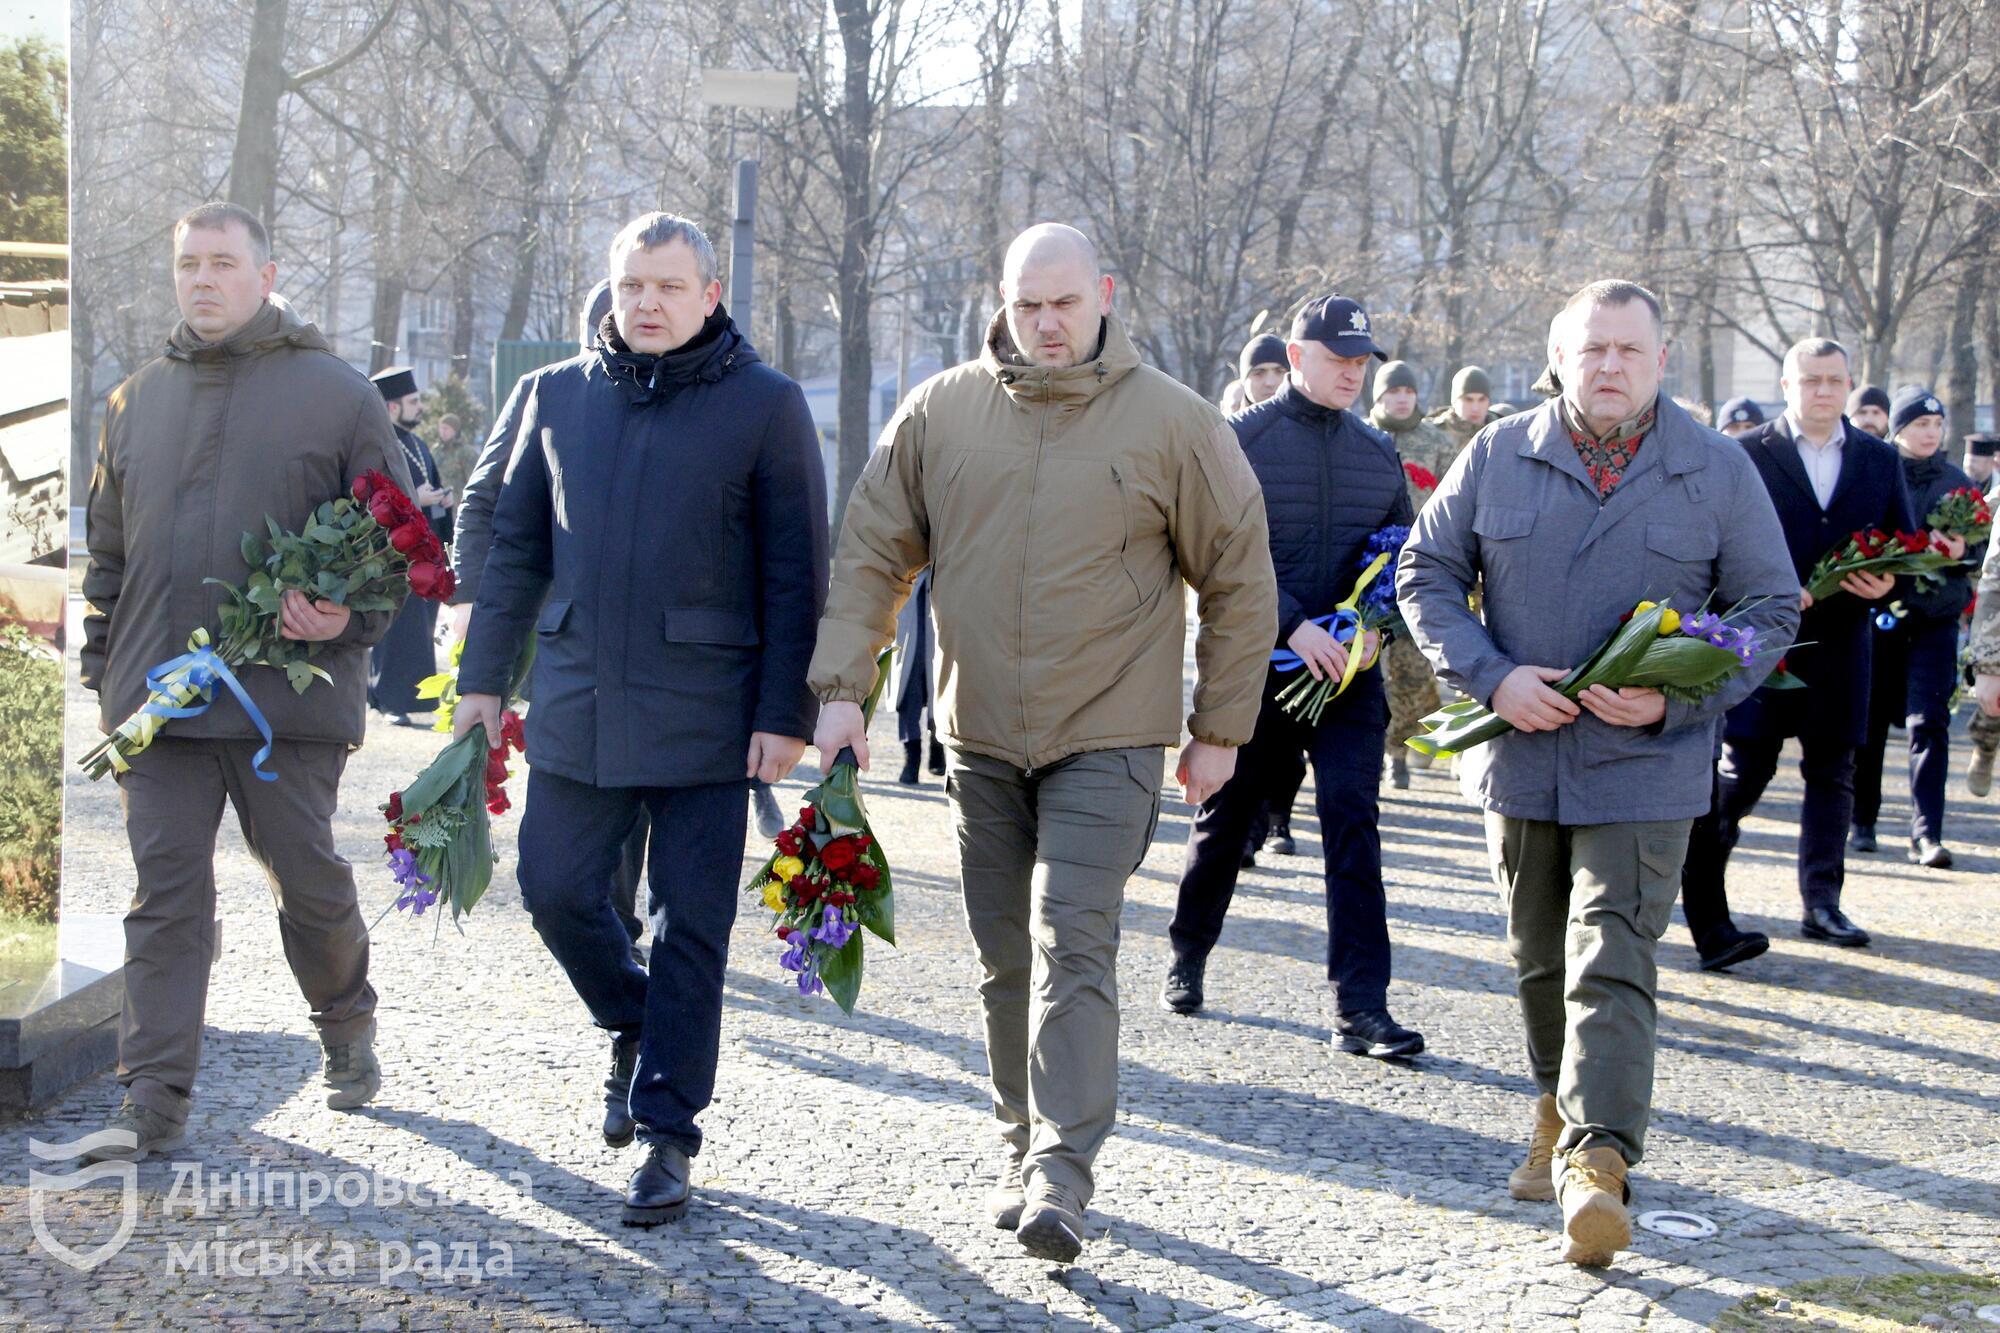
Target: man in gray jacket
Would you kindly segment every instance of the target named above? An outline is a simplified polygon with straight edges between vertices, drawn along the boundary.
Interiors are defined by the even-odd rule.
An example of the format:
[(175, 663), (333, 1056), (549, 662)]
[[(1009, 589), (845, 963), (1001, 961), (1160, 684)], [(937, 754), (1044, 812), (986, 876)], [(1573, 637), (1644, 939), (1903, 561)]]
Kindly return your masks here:
[[(1692, 820), (1709, 808), (1714, 720), (1754, 689), (1790, 642), (1798, 621), (1799, 590), (1775, 512), (1745, 453), (1727, 438), (1696, 424), (1658, 388), (1667, 351), (1657, 298), (1631, 282), (1599, 281), (1573, 295), (1550, 331), (1561, 396), (1479, 432), (1423, 511), (1399, 562), (1398, 599), (1418, 644), (1450, 685), (1504, 717), (1515, 729), (1467, 755), (1483, 805), (1495, 880), (1504, 895), (1538, 1103), (1528, 1161), (1509, 1178), (1514, 1197), (1561, 1200), (1569, 1262), (1603, 1265), (1630, 1242), (1626, 1167), (1641, 1158), (1652, 1090), (1657, 942), (1671, 915)], [(1669, 699), (1656, 690), (1592, 688), (1573, 702), (1551, 686), (1614, 632), (1640, 599), (1721, 610), (1753, 598), (1741, 618), (1762, 648), (1753, 666), (1698, 704)], [(1468, 609), (1468, 595), (1483, 578), (1483, 620)]]

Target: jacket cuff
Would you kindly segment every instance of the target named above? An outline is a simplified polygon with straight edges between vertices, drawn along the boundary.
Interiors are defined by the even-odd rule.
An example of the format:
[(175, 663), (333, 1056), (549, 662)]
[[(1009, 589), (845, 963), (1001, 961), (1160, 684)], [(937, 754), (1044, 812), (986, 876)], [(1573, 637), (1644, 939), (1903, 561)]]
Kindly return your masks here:
[(1491, 708), (1491, 698), (1498, 687), (1515, 668), (1516, 664), (1496, 653), (1488, 665), (1467, 678), (1468, 693), (1484, 707)]
[(1225, 748), (1239, 748), (1248, 743), (1254, 730), (1254, 716), (1249, 726), (1229, 726), (1229, 719), (1212, 714), (1194, 713), (1187, 718), (1187, 729), (1193, 739), (1209, 745)]

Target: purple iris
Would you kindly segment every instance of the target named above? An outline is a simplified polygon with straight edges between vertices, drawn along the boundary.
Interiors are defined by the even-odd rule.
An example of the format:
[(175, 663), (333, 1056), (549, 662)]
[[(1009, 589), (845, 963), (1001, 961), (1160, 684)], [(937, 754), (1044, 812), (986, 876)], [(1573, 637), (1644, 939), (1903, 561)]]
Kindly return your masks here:
[(817, 959), (811, 951), (807, 935), (801, 931), (790, 936), (792, 943), (780, 960), (781, 968), (798, 973), (798, 989), (803, 996), (813, 994), (823, 990), (823, 984), (819, 976)]
[(439, 896), (436, 890), (422, 887), (431, 882), (431, 877), (418, 870), (415, 854), (406, 849), (397, 849), (389, 853), (393, 879), (406, 891), (396, 899), (394, 906), (399, 910), (410, 910), (416, 915), (421, 915), (425, 909), (436, 902)]
[(820, 924), (812, 933), (813, 939), (834, 949), (842, 948), (856, 930), (856, 923), (844, 920), (840, 906), (828, 906), (825, 910)]
[(1681, 627), (1683, 634), (1697, 638), (1708, 639), (1712, 632), (1723, 625), (1722, 617), (1709, 613), (1698, 613), (1682, 618)]

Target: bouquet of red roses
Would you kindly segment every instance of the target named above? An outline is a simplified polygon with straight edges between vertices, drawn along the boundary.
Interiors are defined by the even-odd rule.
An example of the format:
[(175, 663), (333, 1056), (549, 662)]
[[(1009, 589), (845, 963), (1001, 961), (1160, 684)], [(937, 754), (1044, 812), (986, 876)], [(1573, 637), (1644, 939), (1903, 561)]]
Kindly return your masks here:
[(1960, 488), (1943, 495), (1926, 519), (1930, 529), (1962, 538), (1968, 546), (1987, 540), (1991, 533), (1993, 518), (1988, 501), (1982, 492), (1974, 488)]
[(1925, 533), (1886, 533), (1879, 529), (1854, 533), (1813, 567), (1805, 589), (1816, 603), (1840, 591), (1842, 582), (1852, 574), (1923, 575), (1957, 563), (1941, 543)]
[[(787, 945), (779, 966), (795, 974), (801, 995), (823, 991), (850, 1015), (857, 1001), (863, 973), (863, 930), (894, 945), (894, 905), (890, 867), (871, 831), (858, 789), (856, 756), (843, 749), (822, 783), (810, 791), (795, 823), (776, 837), (773, 853), (753, 876), (749, 887), (776, 916), (775, 933)], [(863, 707), (864, 720), (871, 718), (887, 676), (888, 652), (878, 660), (877, 683)]]
[[(498, 738), (490, 738), (483, 727), (475, 727), (452, 742), (413, 780), (380, 807), (390, 827), (384, 838), (389, 868), (399, 891), (389, 910), (406, 910), (418, 916), (440, 899), (449, 904), (454, 924), (477, 903), (490, 884), (496, 858), (491, 848), (490, 816), (502, 814), (512, 806), (505, 788), (510, 754), (526, 754), (520, 695), (532, 665), (534, 645), (531, 638), (514, 666)], [(450, 730), (450, 715), (456, 703), (455, 674), (463, 641), (452, 649), (453, 672), (432, 676), (420, 684), (419, 694), (440, 699), (440, 729)]]
[(220, 644), (202, 627), (191, 634), (186, 654), (156, 666), (147, 676), (148, 697), (143, 706), (78, 762), (92, 780), (128, 769), (131, 757), (146, 749), (167, 721), (205, 712), (220, 684), (236, 696), (267, 741), (255, 762), (260, 778), (275, 778), (261, 767), (270, 750), (271, 730), (233, 673), (245, 664), (282, 668), (295, 692), (304, 693), (315, 679), (332, 680), (312, 659), (322, 645), (284, 637), (280, 631), (283, 596), (291, 590), (359, 612), (392, 610), (406, 592), (442, 601), (455, 590), (445, 553), (423, 514), (385, 474), (370, 470), (354, 482), (351, 494), (319, 505), (301, 533), (287, 533), (267, 517), (268, 538), (246, 533), (240, 549), (252, 572), (241, 586), (213, 579), (227, 596), (219, 612)]

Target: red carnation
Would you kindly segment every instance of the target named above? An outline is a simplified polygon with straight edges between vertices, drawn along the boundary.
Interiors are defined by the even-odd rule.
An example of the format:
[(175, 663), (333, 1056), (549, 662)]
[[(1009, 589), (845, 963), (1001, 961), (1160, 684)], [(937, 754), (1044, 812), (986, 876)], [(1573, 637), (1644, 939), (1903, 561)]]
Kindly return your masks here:
[(845, 907), (853, 905), (857, 899), (853, 893), (842, 890), (834, 890), (827, 893), (826, 900), (832, 906)]
[(827, 870), (837, 875), (852, 868), (860, 857), (851, 838), (841, 837), (830, 841), (820, 849), (819, 858)]
[(1435, 489), (1438, 483), (1437, 477), (1427, 469), (1413, 462), (1405, 461), (1403, 465), (1410, 480), (1418, 489), (1427, 491)]
[(503, 745), (510, 747), (519, 752), (525, 753), (525, 731), (523, 719), (517, 711), (510, 709), (502, 713), (502, 735)]
[(490, 814), (497, 815), (505, 813), (510, 807), (511, 803), (506, 791), (502, 788), (492, 795), (486, 805)]
[(390, 852), (404, 850), (404, 844), (399, 830), (392, 828), (384, 837), (385, 848)]
[(880, 873), (877, 867), (867, 863), (862, 863), (854, 868), (848, 879), (857, 889), (872, 890), (880, 886)]
[(794, 876), (788, 886), (796, 902), (801, 906), (810, 904), (821, 896), (822, 887), (802, 874)]
[(795, 829), (788, 829), (779, 834), (774, 841), (776, 849), (781, 855), (792, 856), (798, 855), (801, 848), (801, 841)]
[(798, 819), (799, 826), (803, 829), (810, 829), (815, 825), (817, 816), (816, 808), (809, 803), (801, 807)]
[(503, 783), (508, 775), (505, 750), (489, 750), (486, 771), (486, 777), (489, 783)]
[(398, 791), (392, 793), (384, 807), (385, 818), (392, 823), (400, 822), (402, 815), (402, 793)]
[(776, 934), (782, 940), (789, 940), (793, 934), (797, 933), (796, 928), (788, 925), (780, 925), (776, 927)]

